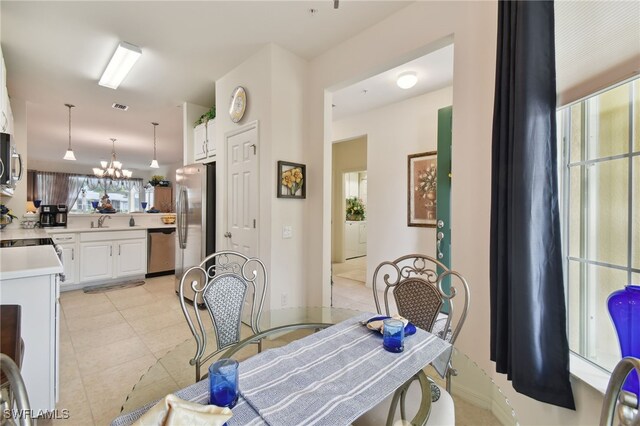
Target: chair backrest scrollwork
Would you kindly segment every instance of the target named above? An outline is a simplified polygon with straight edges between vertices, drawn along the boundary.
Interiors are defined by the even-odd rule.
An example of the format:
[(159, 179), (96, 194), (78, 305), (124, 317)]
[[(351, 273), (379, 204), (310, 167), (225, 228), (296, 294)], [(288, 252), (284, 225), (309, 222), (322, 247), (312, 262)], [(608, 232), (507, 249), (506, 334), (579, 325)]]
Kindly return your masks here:
[[(440, 336), (453, 344), (457, 337), (465, 321), (469, 305), (469, 289), (466, 279), (456, 272), (451, 270), (436, 259), (427, 255), (409, 254), (390, 261), (383, 262), (375, 269), (373, 277), (373, 290), (376, 309), (379, 314), (392, 315), (390, 300), (392, 296), (398, 313), (406, 318), (417, 326)], [(454, 300), (459, 300), (457, 283), (448, 285), (452, 278), (456, 278), (461, 287), (463, 298), (461, 307), (459, 312), (455, 309)], [(438, 320), (438, 315), (443, 309), (447, 311), (445, 318)], [(383, 290), (383, 307), (381, 304), (379, 292)]]
[[(196, 380), (200, 380), (200, 366), (214, 355), (226, 348), (240, 341), (241, 325), (246, 302), (250, 301), (250, 314), (245, 315), (254, 334), (261, 332), (259, 325), (268, 283), (268, 278), (265, 266), (261, 260), (235, 251), (220, 251), (206, 257), (199, 264), (186, 270), (182, 276), (179, 288), (180, 303), (187, 323), (196, 341), (196, 352), (190, 363), (196, 366)], [(184, 297), (186, 285), (194, 292), (193, 301), (202, 301), (206, 307), (215, 332), (217, 350), (204, 357), (207, 345), (207, 334), (197, 302), (191, 306), (186, 303)]]

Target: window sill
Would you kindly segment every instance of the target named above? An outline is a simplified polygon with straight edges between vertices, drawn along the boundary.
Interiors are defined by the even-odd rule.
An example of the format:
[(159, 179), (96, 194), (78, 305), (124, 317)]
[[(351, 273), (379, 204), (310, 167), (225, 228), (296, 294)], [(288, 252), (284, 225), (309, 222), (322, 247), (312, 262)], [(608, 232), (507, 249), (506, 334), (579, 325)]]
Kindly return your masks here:
[(599, 392), (604, 395), (605, 394), (610, 377), (611, 374), (597, 367), (586, 361), (574, 353), (570, 352), (570, 372), (572, 376), (580, 380)]

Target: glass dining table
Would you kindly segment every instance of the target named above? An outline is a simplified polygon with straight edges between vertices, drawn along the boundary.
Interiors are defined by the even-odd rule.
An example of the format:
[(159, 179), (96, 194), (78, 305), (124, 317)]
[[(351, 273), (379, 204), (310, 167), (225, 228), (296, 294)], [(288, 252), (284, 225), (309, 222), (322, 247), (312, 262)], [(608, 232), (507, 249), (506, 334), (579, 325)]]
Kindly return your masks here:
[[(179, 390), (191, 385), (195, 382), (195, 369), (189, 362), (196, 352), (195, 340), (191, 338), (178, 345), (163, 356), (143, 374), (124, 402), (121, 408), (121, 415), (132, 412)], [(456, 405), (456, 416), (468, 416), (477, 419), (479, 415), (497, 418), (497, 423), (512, 425), (518, 424), (515, 413), (502, 393), (485, 372), (466, 356), (454, 348), (452, 356), (453, 364), (459, 372), (458, 376), (453, 378), (452, 393), (455, 399), (457, 394), (463, 401), (460, 405), (464, 406), (466, 412), (459, 413)], [(362, 314), (363, 312), (348, 309), (325, 307), (301, 307), (263, 311), (260, 322), (260, 329), (266, 337), (262, 339), (262, 351), (282, 346), (322, 329)], [(232, 357), (240, 361), (247, 359), (258, 353), (258, 346), (255, 342), (251, 329), (243, 324), (241, 330), (241, 342), (214, 356), (212, 362), (217, 358)], [(205, 356), (215, 351), (215, 336), (211, 327), (206, 335), (211, 347)], [(444, 381), (440, 379), (433, 367), (428, 367), (425, 372), (444, 388)], [(480, 410), (476, 414), (472, 410)]]

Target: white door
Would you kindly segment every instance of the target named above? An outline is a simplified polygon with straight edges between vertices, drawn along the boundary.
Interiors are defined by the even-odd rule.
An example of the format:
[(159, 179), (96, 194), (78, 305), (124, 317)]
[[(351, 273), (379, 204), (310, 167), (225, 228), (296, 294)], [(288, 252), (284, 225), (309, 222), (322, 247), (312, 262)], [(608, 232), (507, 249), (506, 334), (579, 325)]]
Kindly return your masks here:
[(227, 245), (229, 249), (243, 253), (248, 256), (257, 256), (258, 230), (258, 134), (257, 121), (235, 132), (226, 134), (227, 148), (227, 191), (226, 196), (228, 212), (227, 219), (227, 231), (225, 235), (228, 241)]
[(115, 250), (117, 246), (116, 276), (142, 275), (146, 273), (146, 239), (132, 239), (130, 240), (125, 240), (114, 245)]
[(90, 281), (112, 279), (113, 263), (113, 247), (112, 242), (98, 242), (80, 243), (81, 254), (80, 259), (80, 281), (84, 283)]

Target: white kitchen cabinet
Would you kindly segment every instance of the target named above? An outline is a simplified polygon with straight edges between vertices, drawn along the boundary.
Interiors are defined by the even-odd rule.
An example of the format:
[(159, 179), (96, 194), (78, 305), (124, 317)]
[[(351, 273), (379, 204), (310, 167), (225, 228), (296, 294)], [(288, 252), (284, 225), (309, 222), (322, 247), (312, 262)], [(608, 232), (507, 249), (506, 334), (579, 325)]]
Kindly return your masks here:
[(141, 230), (137, 231), (111, 231), (85, 232), (80, 234), (80, 282), (106, 281), (129, 276), (142, 276), (146, 273), (147, 253), (147, 240), (146, 231)]
[(0, 49), (0, 121), (0, 131), (12, 134), (14, 133), (13, 124), (13, 117), (10, 102), (6, 85), (6, 66)]
[(214, 158), (216, 154), (215, 133), (215, 119), (199, 125), (194, 128), (194, 161), (197, 162), (201, 161), (206, 162)]
[(367, 240), (366, 233), (366, 221), (346, 221), (344, 234), (345, 248), (344, 252), (346, 260), (347, 259), (366, 255), (366, 244)]
[(65, 288), (78, 282), (78, 276), (79, 262), (77, 261), (78, 257), (77, 234), (73, 233), (68, 234), (56, 234), (52, 235), (53, 241), (62, 248), (62, 260), (64, 269), (65, 281), (60, 283), (62, 289), (64, 290)]
[(80, 243), (80, 278), (81, 282), (112, 279), (113, 275), (113, 243), (109, 241), (103, 241), (101, 242), (94, 242)]
[(116, 243), (118, 247), (118, 255), (116, 258), (116, 276), (120, 277), (134, 275), (142, 275), (146, 274), (146, 239), (142, 240), (138, 239), (133, 239)]
[(58, 397), (59, 335), (59, 286), (57, 274), (63, 271), (55, 251), (49, 246), (32, 246), (29, 247), (5, 248), (0, 259), (0, 304), (12, 304), (21, 306), (21, 337), (24, 343), (24, 351), (21, 372), (27, 391), (31, 408), (34, 412), (55, 410)]

